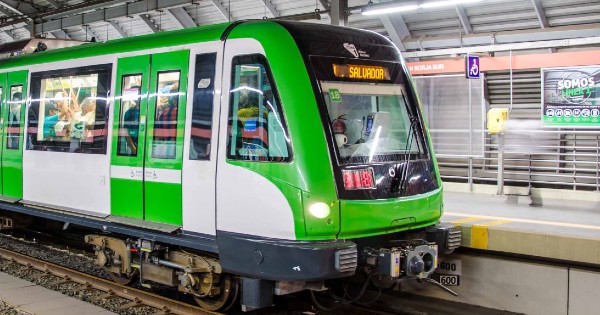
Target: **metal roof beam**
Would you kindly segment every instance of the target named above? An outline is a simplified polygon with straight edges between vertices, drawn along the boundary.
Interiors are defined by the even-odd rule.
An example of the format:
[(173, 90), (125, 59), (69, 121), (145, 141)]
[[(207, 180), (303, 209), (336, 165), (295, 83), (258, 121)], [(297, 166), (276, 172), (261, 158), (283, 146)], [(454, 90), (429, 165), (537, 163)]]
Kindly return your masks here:
[(231, 20), (230, 19), (230, 15), (229, 11), (225, 8), (219, 0), (211, 0), (211, 1), (216, 8), (227, 21)]
[(465, 34), (469, 34), (473, 33), (472, 27), (470, 23), (467, 15), (465, 11), (463, 6), (459, 4), (455, 5), (456, 11), (460, 20), (462, 26), (465, 32)]
[(405, 52), (402, 55), (406, 58), (419, 58), (421, 57), (448, 56), (463, 54), (482, 52), (495, 52), (504, 51), (527, 50), (535, 49), (556, 48), (580, 46), (592, 45), (596, 45), (600, 44), (600, 36), (592, 37), (578, 38), (567, 40), (557, 40), (537, 41), (514, 43), (506, 44), (490, 45), (467, 47), (433, 50), (427, 51)]
[(116, 30), (119, 35), (123, 38), (127, 37), (127, 35), (125, 31), (120, 27), (116, 21), (108, 21), (109, 24)]
[(166, 14), (176, 21), (177, 24), (182, 28), (187, 28), (196, 27), (197, 25), (187, 12), (186, 12), (184, 8), (180, 7), (176, 7), (178, 8), (167, 9), (165, 12)]
[(50, 5), (56, 9), (60, 8), (62, 6), (59, 3), (53, 0), (46, 0), (46, 2), (50, 4)]
[(348, 8), (348, 0), (332, 0), (331, 5), (330, 18), (331, 16), (331, 24), (338, 26), (348, 26), (348, 15), (346, 11)]
[(147, 0), (142, 0), (134, 2), (127, 3), (90, 12), (85, 12), (66, 17), (59, 20), (53, 20), (34, 25), (36, 34), (79, 25), (111, 20), (121, 18), (127, 16), (133, 16), (162, 9), (172, 8), (184, 5), (189, 4), (191, 0), (171, 0), (167, 1)]
[(160, 32), (160, 30), (149, 17), (145, 14), (141, 14), (140, 16), (139, 14), (140, 19), (147, 25), (150, 30), (154, 33)]
[(49, 33), (56, 38), (63, 39), (71, 39), (71, 37), (63, 30), (59, 30), (61, 29), (50, 32)]
[(270, 12), (273, 17), (280, 17), (281, 15), (275, 8), (271, 1), (269, 0), (260, 0), (263, 5), (266, 6), (267, 10)]
[(529, 30), (509, 31), (496, 33), (474, 34), (463, 36), (440, 36), (405, 39), (403, 42), (407, 50), (431, 49), (441, 49), (453, 47), (459, 47), (496, 44), (505, 44), (536, 41), (551, 40), (565, 40), (584, 37), (593, 37), (600, 36), (600, 26), (597, 24), (586, 24), (582, 25), (557, 27), (543, 29)]
[(411, 35), (405, 22), (401, 14), (395, 14), (391, 15), (382, 15), (380, 18), (390, 38), (395, 45), (402, 51), (407, 51), (402, 41), (405, 37), (410, 37)]
[(13, 33), (12, 35), (12, 32), (8, 31), (2, 31), (2, 34), (3, 32), (6, 36), (10, 37), (13, 41), (15, 41), (15, 37)]
[(543, 8), (541, 4), (541, 0), (531, 0), (535, 11), (542, 28), (547, 28), (549, 25)]
[(11, 11), (17, 15), (23, 15), (27, 16), (36, 14), (38, 12), (34, 7), (27, 3), (23, 1), (6, 0), (2, 0), (1, 2), (0, 0), (0, 6), (2, 6)]
[(99, 37), (89, 25), (81, 25), (81, 29), (86, 33), (86, 41), (88, 40), (87, 35), (90, 35), (90, 39), (94, 37), (95, 37), (97, 42), (98, 41), (101, 39)]
[(4, 14), (5, 16), (10, 17), (16, 14), (15, 13), (15, 12), (6, 8), (5, 6), (0, 5), (0, 13)]

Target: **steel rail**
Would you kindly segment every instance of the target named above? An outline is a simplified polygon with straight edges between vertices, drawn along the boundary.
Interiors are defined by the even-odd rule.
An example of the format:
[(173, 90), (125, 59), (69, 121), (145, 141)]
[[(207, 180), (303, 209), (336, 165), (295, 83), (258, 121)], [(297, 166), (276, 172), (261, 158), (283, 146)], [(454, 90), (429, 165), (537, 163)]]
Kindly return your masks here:
[(221, 313), (212, 312), (193, 305), (173, 300), (148, 292), (127, 286), (123, 286), (105, 279), (86, 274), (81, 272), (15, 252), (6, 249), (0, 248), (0, 258), (14, 262), (45, 273), (54, 275), (65, 280), (83, 285), (87, 288), (94, 289), (104, 292), (111, 295), (129, 300), (133, 302), (156, 308), (165, 314), (184, 315), (211, 314), (218, 315)]

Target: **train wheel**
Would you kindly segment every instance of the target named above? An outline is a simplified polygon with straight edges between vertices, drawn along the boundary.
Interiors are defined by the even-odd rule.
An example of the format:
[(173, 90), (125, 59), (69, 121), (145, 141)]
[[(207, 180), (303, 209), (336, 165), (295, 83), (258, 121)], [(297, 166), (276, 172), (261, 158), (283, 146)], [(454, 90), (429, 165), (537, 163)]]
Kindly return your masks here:
[(117, 283), (124, 286), (129, 285), (134, 282), (137, 278), (138, 274), (136, 270), (130, 275), (112, 272), (108, 272), (112, 280)]
[(237, 280), (230, 275), (221, 275), (222, 278), (220, 282), (220, 295), (213, 297), (202, 297), (194, 296), (195, 301), (203, 308), (207, 310), (214, 311), (221, 310), (219, 311), (224, 311), (232, 307), (237, 299), (238, 294), (239, 290), (239, 284)]

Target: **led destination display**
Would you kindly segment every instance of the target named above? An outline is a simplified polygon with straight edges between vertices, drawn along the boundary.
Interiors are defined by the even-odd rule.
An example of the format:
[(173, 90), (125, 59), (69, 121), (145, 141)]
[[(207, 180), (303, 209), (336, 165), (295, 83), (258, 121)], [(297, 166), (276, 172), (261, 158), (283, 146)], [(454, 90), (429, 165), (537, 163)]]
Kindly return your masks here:
[(389, 71), (387, 67), (380, 66), (360, 65), (345, 65), (333, 64), (334, 76), (341, 78), (346, 78), (364, 80), (389, 80), (390, 76)]

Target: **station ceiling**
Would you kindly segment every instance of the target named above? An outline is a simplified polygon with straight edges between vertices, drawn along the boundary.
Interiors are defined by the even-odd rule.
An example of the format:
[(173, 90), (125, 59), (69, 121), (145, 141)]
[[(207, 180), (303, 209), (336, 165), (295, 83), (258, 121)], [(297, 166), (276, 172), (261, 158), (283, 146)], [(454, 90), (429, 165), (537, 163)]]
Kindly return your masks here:
[(428, 8), (422, 7), (411, 11), (369, 16), (360, 14), (362, 8), (379, 3), (394, 2), (405, 4), (438, 2), (442, 0), (373, 0), (371, 5), (368, 0), (155, 0), (120, 1), (110, 0), (28, 0), (24, 1), (0, 0), (0, 44), (27, 39), (33, 36), (88, 41), (94, 37), (97, 42), (151, 33), (230, 21), (250, 19), (276, 18), (300, 20), (329, 24), (336, 23), (342, 13), (347, 13), (347, 26), (370, 30), (383, 34), (393, 40), (408, 58), (417, 59), (435, 58), (467, 52), (476, 47), (487, 47), (485, 51), (499, 54), (514, 50), (542, 50), (551, 51), (600, 47), (600, 0), (485, 0)]

